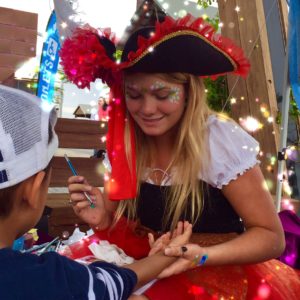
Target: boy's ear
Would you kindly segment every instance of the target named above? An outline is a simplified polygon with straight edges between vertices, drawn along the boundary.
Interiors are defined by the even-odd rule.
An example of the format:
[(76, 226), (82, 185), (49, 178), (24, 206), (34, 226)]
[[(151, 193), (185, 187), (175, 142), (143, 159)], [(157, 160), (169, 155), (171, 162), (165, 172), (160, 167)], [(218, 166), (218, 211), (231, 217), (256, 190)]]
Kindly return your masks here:
[(46, 175), (46, 172), (42, 171), (39, 172), (31, 177), (26, 183), (25, 190), (25, 199), (27, 200), (28, 204), (34, 208), (38, 207), (40, 199), (40, 192), (44, 179)]

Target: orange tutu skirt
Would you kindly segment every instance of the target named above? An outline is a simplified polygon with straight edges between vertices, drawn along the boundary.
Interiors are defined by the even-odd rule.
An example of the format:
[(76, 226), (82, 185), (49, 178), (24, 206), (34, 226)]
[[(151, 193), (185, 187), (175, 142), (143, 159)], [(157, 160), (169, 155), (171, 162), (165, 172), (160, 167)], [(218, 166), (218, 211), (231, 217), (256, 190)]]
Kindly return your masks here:
[[(226, 299), (247, 300), (300, 300), (300, 272), (284, 264), (277, 260), (273, 259), (262, 263), (246, 265), (216, 266), (202, 266), (171, 277), (159, 280), (144, 293), (150, 300), (212, 300)], [(124, 218), (110, 231), (100, 231), (96, 233), (84, 242), (76, 243), (71, 246), (72, 258), (77, 258), (92, 254), (87, 246), (93, 241), (102, 240), (107, 240), (123, 249), (127, 255), (131, 256), (137, 259), (147, 256), (149, 249), (147, 234), (150, 230), (129, 222)], [(233, 238), (237, 234), (193, 234), (192, 241), (204, 246), (217, 244)]]

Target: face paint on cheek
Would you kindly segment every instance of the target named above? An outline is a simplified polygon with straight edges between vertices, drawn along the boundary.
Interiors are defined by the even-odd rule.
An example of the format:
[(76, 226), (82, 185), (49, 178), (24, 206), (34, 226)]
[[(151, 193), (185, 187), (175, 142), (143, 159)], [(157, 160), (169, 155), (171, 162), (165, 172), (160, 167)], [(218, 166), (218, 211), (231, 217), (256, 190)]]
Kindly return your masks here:
[(167, 86), (162, 82), (157, 81), (155, 82), (150, 86), (150, 90), (152, 91), (158, 89), (164, 88)]
[(172, 87), (170, 90), (170, 94), (168, 98), (171, 103), (178, 103), (180, 99), (180, 88), (178, 87)]

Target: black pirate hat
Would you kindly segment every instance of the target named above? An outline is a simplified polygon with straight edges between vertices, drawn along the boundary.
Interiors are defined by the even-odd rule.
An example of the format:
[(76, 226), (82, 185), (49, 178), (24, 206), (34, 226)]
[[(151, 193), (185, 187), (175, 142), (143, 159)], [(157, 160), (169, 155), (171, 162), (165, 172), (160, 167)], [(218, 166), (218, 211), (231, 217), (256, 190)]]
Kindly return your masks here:
[(157, 22), (155, 26), (142, 28), (131, 34), (124, 46), (121, 61), (114, 60), (115, 40), (109, 30), (99, 31), (88, 26), (76, 30), (71, 38), (66, 39), (60, 52), (63, 67), (68, 78), (81, 88), (88, 87), (90, 83), (99, 77), (105, 82), (115, 81), (115, 75), (124, 70), (135, 72), (166, 73), (175, 72), (189, 73), (199, 76), (217, 76), (229, 73), (246, 76), (250, 67), (249, 61), (244, 55), (243, 51), (230, 40), (216, 33), (215, 29), (201, 18), (195, 19), (192, 15), (188, 15), (183, 18), (176, 20), (168, 16), (161, 22)]

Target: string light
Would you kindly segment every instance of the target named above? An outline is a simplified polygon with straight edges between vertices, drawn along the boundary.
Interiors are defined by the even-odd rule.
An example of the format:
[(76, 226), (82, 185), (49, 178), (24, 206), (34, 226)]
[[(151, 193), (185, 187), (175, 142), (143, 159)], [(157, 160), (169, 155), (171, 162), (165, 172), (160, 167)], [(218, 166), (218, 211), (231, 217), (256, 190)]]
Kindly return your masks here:
[(61, 26), (64, 30), (68, 25), (66, 24), (68, 23), (63, 22), (62, 21)]
[(237, 101), (236, 98), (235, 99), (234, 97), (230, 99), (230, 103), (232, 104), (236, 104)]
[(167, 8), (168, 10), (170, 5), (167, 3), (163, 3), (162, 5), (163, 9), (167, 10)]
[(256, 119), (250, 116), (249, 116), (245, 118), (247, 119), (240, 118), (240, 123), (244, 129), (250, 132), (254, 132), (263, 127), (263, 125)]

